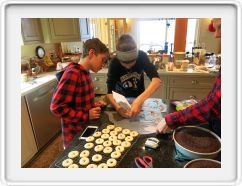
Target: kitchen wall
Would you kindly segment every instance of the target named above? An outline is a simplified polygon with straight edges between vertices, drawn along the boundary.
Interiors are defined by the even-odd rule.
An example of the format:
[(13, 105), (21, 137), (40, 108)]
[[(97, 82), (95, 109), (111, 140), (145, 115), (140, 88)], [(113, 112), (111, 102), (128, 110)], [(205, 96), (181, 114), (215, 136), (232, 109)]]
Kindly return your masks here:
[(220, 50), (220, 45), (221, 39), (215, 38), (214, 36), (214, 32), (209, 32), (208, 29), (208, 25), (210, 24), (211, 20), (211, 18), (202, 18), (204, 19), (199, 19), (198, 23), (197, 32), (197, 42), (201, 44), (202, 43), (204, 43), (206, 48), (207, 53), (208, 52), (212, 52), (217, 54), (222, 52)]
[[(22, 45), (21, 48), (21, 57), (26, 59), (30, 59), (28, 58), (36, 56), (35, 51), (35, 50), (37, 46), (41, 46), (45, 48), (46, 53), (55, 51), (56, 54), (61, 46), (60, 43), (51, 44), (47, 44), (41, 43), (43, 44), (38, 44), (26, 45)], [(26, 63), (23, 61), (21, 61), (21, 63)]]

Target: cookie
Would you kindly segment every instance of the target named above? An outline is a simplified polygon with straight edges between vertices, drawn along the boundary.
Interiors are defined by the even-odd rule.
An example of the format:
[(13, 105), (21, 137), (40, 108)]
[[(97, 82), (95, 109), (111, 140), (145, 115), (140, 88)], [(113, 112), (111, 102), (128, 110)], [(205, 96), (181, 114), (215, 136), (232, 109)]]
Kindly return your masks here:
[(84, 157), (79, 160), (79, 164), (83, 166), (88, 165), (90, 161), (89, 162), (89, 158), (85, 157)]
[(107, 162), (108, 167), (112, 167), (111, 168), (116, 166), (117, 164), (117, 160), (112, 158), (110, 159), (108, 159)]
[(85, 168), (97, 168), (97, 165), (95, 164), (90, 164)]
[(130, 136), (134, 137), (138, 136), (139, 133), (136, 131), (131, 131), (130, 134)]
[(107, 134), (111, 131), (108, 129), (104, 129), (103, 128), (102, 133)]
[(62, 163), (63, 168), (64, 167), (69, 167), (72, 163), (73, 165), (73, 160), (71, 159), (65, 159)]
[(117, 151), (115, 151), (111, 153), (111, 157), (115, 159), (117, 159), (121, 156), (121, 152)]
[(101, 145), (99, 144), (103, 144), (104, 140), (105, 139), (99, 138), (97, 139), (96, 139), (95, 143)]
[(118, 132), (116, 131), (111, 131), (110, 134), (110, 136), (117, 136)]
[(122, 152), (124, 151), (124, 147), (122, 146), (118, 146), (114, 149), (117, 151)]
[(83, 150), (80, 154), (81, 159), (83, 157), (88, 157), (90, 153), (88, 150)]
[(121, 140), (114, 140), (113, 143), (113, 145), (118, 146), (121, 144)]
[(92, 161), (97, 162), (101, 161), (102, 160), (102, 156), (100, 154), (96, 154), (92, 156)]
[(113, 130), (117, 132), (118, 132), (122, 131), (122, 127), (117, 127)]
[(109, 134), (102, 134), (101, 136), (102, 140), (103, 138), (104, 140), (109, 138)]
[(94, 138), (95, 136), (96, 138), (101, 136), (103, 134), (99, 131), (98, 131), (93, 134)]
[(112, 141), (117, 140), (117, 136), (110, 136), (109, 139), (109, 141)]
[(131, 136), (127, 136), (125, 139), (125, 141), (131, 142), (132, 140), (133, 142), (133, 137)]
[(68, 153), (68, 157), (71, 158), (76, 158), (79, 154), (79, 152), (77, 151), (72, 151)]
[(113, 147), (105, 147), (103, 150), (104, 153), (107, 154), (111, 153), (113, 149), (111, 148)]
[(98, 168), (108, 168), (108, 165), (104, 163), (102, 163), (98, 165)]
[(93, 148), (94, 146), (94, 144), (92, 143), (86, 143), (84, 146), (84, 148), (89, 149)]
[(108, 130), (112, 130), (116, 127), (113, 125), (108, 125), (107, 128)]
[(78, 168), (80, 167), (76, 164), (72, 164), (67, 168)]
[(118, 139), (122, 140), (125, 139), (126, 135), (125, 137), (125, 134), (121, 133), (119, 134), (118, 135)]
[(128, 135), (130, 132), (130, 130), (128, 129), (123, 129), (122, 132), (123, 134)]
[(86, 142), (93, 142), (95, 138), (92, 136), (88, 136), (90, 137), (86, 138)]
[(112, 144), (112, 142), (110, 141), (105, 141), (103, 144), (104, 147), (110, 147)]
[(103, 145), (97, 145), (96, 147), (95, 145), (94, 151), (99, 152), (100, 152), (104, 149)]
[(122, 147), (127, 148), (131, 146), (131, 143), (127, 141), (123, 141), (121, 144), (121, 146), (124, 146)]

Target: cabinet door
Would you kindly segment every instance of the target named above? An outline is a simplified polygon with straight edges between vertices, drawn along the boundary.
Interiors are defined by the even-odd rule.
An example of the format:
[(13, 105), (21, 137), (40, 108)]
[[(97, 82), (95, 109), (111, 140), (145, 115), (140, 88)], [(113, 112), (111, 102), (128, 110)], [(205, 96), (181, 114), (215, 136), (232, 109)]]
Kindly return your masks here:
[(79, 18), (80, 24), (80, 30), (81, 36), (81, 40), (84, 41), (91, 38), (90, 32), (89, 19), (87, 18), (81, 18), (80, 20)]
[(21, 99), (21, 166), (23, 167), (37, 152), (37, 148), (34, 135), (32, 128), (31, 123), (28, 112), (25, 99), (23, 96)]
[(96, 74), (92, 73), (92, 78), (94, 85), (94, 90), (95, 94), (107, 94), (107, 85), (106, 83), (107, 79), (107, 75), (106, 73), (102, 74)]
[(21, 20), (21, 24), (22, 36), (24, 44), (42, 43), (43, 43), (43, 37), (42, 30), (41, 26), (40, 19), (36, 18), (22, 18)]
[(73, 18), (51, 18), (47, 20), (47, 26), (49, 37), (49, 41), (47, 39), (47, 42), (51, 42), (51, 43), (58, 42), (63, 42), (80, 41), (80, 32), (79, 19)]

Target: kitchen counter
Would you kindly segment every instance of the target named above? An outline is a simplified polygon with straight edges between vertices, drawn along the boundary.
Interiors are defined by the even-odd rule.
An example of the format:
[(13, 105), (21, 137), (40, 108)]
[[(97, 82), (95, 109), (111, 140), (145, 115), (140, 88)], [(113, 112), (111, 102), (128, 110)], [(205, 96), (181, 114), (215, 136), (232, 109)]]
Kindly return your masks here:
[(56, 79), (55, 75), (57, 71), (53, 71), (51, 72), (47, 72), (37, 75), (37, 78), (33, 80), (29, 80), (28, 82), (21, 82), (21, 96), (23, 96), (39, 88), (52, 81), (55, 81)]
[[(171, 134), (158, 134), (154, 133), (152, 134), (146, 134), (140, 135), (125, 155), (118, 164), (117, 168), (131, 168), (135, 167), (134, 162), (134, 158), (138, 156), (143, 157), (141, 156), (148, 155), (153, 158), (153, 168), (182, 168), (189, 161), (179, 161), (175, 159), (176, 154), (175, 147)], [(68, 148), (64, 150), (64, 152), (51, 164), (50, 168), (61, 168), (61, 162), (67, 157), (68, 153), (74, 149), (78, 144), (81, 149), (80, 151), (84, 150), (83, 143), (84, 143), (83, 139), (81, 142), (78, 138), (82, 134), (78, 134), (72, 141)], [(160, 141), (160, 145), (157, 150), (149, 149), (145, 149), (144, 146), (145, 142), (148, 137), (157, 137)], [(101, 130), (107, 126), (110, 122), (107, 115), (103, 112), (100, 119), (91, 122), (88, 124), (99, 126), (99, 130)], [(168, 106), (168, 112), (174, 111), (174, 107), (170, 105), (167, 100)], [(202, 125), (207, 128), (208, 124)]]
[[(172, 71), (168, 71), (160, 69), (159, 68), (158, 73), (161, 75), (183, 75), (187, 76), (192, 75), (199, 75), (203, 76), (212, 77), (217, 76), (217, 73), (216, 72), (212, 72), (208, 73), (210, 72), (199, 70), (201, 71), (190, 71), (192, 72), (187, 71), (183, 71), (179, 69), (175, 69)], [(108, 68), (104, 68), (102, 69), (95, 74), (107, 74), (108, 72)], [(93, 72), (91, 71), (91, 73), (95, 73)]]

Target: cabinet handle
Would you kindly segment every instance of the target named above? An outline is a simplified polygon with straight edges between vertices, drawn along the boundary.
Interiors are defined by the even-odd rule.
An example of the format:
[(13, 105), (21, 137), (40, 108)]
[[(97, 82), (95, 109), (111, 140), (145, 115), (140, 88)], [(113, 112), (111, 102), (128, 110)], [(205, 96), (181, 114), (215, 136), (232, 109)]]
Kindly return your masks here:
[(199, 82), (196, 80), (192, 80), (192, 84), (197, 84)]
[(99, 78), (97, 77), (94, 78), (95, 81), (99, 81)]
[(192, 99), (196, 99), (196, 96), (192, 95), (188, 98)]

